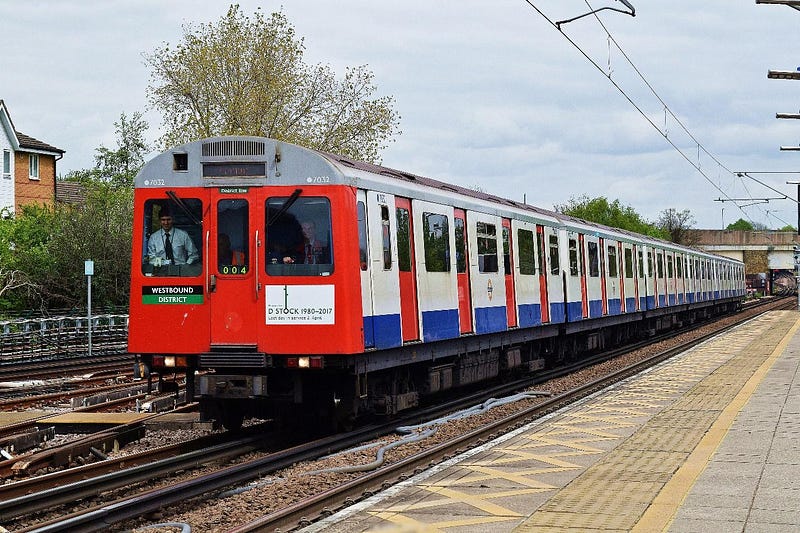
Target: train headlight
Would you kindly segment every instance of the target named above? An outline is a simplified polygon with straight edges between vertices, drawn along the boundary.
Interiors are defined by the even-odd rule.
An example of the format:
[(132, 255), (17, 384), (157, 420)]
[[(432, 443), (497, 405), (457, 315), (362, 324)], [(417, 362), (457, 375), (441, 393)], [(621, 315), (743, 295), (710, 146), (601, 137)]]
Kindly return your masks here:
[(164, 366), (169, 367), (175, 367), (175, 357), (173, 356), (165, 356), (164, 359)]
[(298, 364), (299, 368), (309, 368), (310, 366), (310, 361), (309, 357), (302, 357), (298, 358)]

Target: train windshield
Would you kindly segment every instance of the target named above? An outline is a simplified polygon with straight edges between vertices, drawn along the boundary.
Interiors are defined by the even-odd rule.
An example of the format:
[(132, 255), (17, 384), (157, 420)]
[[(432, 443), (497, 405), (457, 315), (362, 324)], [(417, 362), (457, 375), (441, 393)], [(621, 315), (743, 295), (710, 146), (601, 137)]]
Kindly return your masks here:
[(302, 197), (296, 194), (289, 197), (275, 197), (267, 199), (265, 212), (266, 216), (266, 244), (267, 248), (266, 271), (269, 275), (282, 276), (303, 276), (330, 275), (333, 271), (333, 263), (330, 202), (326, 197)]
[(183, 198), (178, 201), (174, 199), (147, 200), (144, 213), (142, 271), (145, 276), (162, 277), (190, 277), (199, 276), (202, 272), (202, 202), (195, 198)]

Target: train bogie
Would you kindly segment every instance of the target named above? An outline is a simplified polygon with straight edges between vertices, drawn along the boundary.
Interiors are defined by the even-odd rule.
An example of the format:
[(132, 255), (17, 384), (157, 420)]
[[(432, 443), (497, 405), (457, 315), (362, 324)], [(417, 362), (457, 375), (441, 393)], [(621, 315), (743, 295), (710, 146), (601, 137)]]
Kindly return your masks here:
[(204, 415), (236, 428), (247, 415), (345, 423), (362, 413), (393, 414), (450, 389), (523, 372), (530, 372), (722, 309), (729, 310), (744, 293), (742, 263), (707, 253), (593, 224), (412, 175), (258, 137), (228, 137), (202, 140), (169, 150), (146, 165), (136, 180), (129, 348), (163, 376), (172, 371), (185, 372), (189, 398), (198, 399)]

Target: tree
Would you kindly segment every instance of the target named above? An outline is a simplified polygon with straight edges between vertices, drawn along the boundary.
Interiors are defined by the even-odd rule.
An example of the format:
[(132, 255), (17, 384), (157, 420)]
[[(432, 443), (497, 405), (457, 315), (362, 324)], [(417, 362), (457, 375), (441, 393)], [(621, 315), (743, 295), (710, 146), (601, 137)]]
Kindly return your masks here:
[(688, 209), (680, 212), (673, 208), (669, 208), (661, 212), (660, 216), (656, 222), (656, 226), (667, 234), (672, 242), (688, 246), (694, 246), (699, 240), (699, 235), (692, 229), (695, 222), (694, 218)]
[(252, 135), (269, 137), (372, 162), (379, 162), (379, 153), (398, 130), (399, 116), (393, 109), (393, 97), (374, 97), (373, 73), (364, 66), (349, 68), (340, 82), (329, 67), (324, 65), (308, 66), (303, 62), (304, 40), (296, 38), (294, 29), (282, 13), (276, 12), (266, 17), (258, 9), (252, 19), (241, 12), (239, 5), (231, 5), (226, 15), (215, 24), (183, 25), (183, 40), (172, 49), (168, 44), (145, 56), (146, 63), (152, 68), (148, 99), (163, 114), (166, 132), (161, 140), (167, 147), (216, 135)]
[(791, 232), (795, 233), (799, 230), (793, 226), (791, 225), (786, 225), (776, 231), (785, 232)]
[(555, 206), (557, 212), (585, 220), (650, 236), (663, 239), (669, 239), (668, 234), (645, 220), (629, 206), (625, 206), (617, 199), (610, 203), (606, 197), (599, 197), (591, 199), (584, 195), (578, 198), (571, 197), (569, 203)]
[(735, 222), (730, 224), (725, 228), (728, 230), (736, 230), (753, 231), (754, 229), (753, 224), (741, 218)]

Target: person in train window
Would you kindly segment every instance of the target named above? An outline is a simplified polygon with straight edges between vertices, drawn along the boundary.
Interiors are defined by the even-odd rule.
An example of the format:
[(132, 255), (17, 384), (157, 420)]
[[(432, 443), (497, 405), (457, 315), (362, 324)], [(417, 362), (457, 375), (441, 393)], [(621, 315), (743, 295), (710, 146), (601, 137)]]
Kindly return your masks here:
[(303, 245), (302, 257), (300, 262), (307, 264), (330, 264), (330, 258), (328, 246), (325, 242), (317, 238), (316, 233), (316, 224), (312, 221), (303, 221), (301, 225), (304, 240)]
[(159, 213), (161, 229), (153, 233), (148, 240), (148, 256), (151, 264), (164, 265), (174, 264), (178, 265), (185, 264), (192, 264), (198, 262), (199, 258), (198, 250), (186, 231), (173, 227), (173, 219), (170, 212), (165, 208)]
[(220, 233), (218, 236), (218, 262), (219, 266), (227, 265), (232, 266), (241, 266), (245, 265), (245, 254), (240, 251), (232, 249), (229, 236), (225, 233)]

